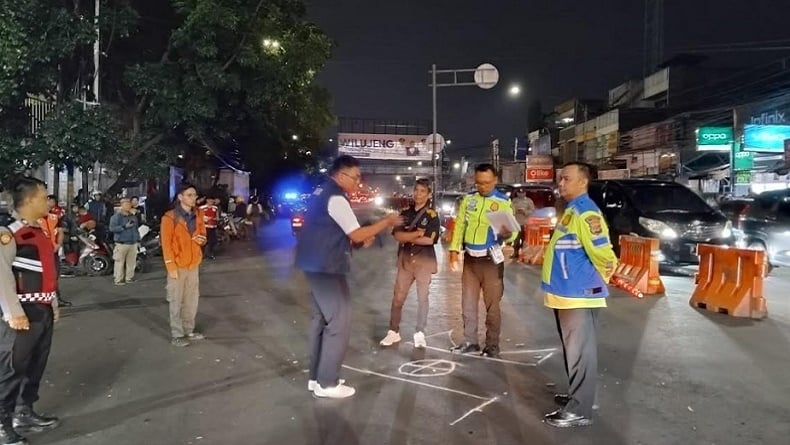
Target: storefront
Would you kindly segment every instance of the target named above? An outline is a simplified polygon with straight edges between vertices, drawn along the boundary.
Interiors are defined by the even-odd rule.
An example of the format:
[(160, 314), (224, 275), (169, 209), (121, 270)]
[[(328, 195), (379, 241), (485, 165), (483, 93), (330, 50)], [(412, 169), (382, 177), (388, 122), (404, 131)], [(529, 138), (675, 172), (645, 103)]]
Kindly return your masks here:
[(735, 167), (735, 195), (758, 194), (764, 191), (787, 188), (788, 182), (787, 170), (788, 160), (786, 153), (790, 147), (790, 93), (781, 97), (761, 102), (746, 104), (735, 109), (734, 147)]

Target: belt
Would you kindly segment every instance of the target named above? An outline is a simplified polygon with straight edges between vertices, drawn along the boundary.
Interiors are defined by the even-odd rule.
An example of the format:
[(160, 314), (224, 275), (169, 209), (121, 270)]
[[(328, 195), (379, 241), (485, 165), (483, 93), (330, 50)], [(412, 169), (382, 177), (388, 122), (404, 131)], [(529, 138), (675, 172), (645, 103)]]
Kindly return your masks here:
[(491, 256), (490, 255), (480, 256), (473, 256), (471, 255), (467, 252), (465, 252), (465, 261), (466, 259), (479, 260), (491, 260)]
[(127, 245), (133, 245), (138, 243), (136, 242), (124, 242), (116, 241), (116, 244)]
[(35, 292), (31, 293), (18, 294), (18, 297), (21, 303), (22, 302), (49, 303), (57, 298), (57, 292)]

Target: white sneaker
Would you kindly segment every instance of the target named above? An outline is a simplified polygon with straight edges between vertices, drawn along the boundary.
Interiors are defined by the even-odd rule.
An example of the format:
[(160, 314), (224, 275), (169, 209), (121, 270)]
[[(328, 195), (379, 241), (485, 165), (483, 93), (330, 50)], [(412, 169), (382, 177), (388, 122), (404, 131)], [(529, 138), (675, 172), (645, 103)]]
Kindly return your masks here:
[(380, 341), (380, 345), (385, 346), (390, 346), (393, 344), (401, 341), (401, 337), (400, 337), (399, 333), (392, 330), (389, 330), (385, 338)]
[[(308, 391), (312, 392), (315, 391), (316, 387), (318, 386), (318, 382), (315, 380), (309, 380), (308, 383)], [(345, 379), (339, 379), (339, 384), (341, 384), (341, 385), (345, 383)]]
[(337, 386), (327, 388), (323, 388), (320, 384), (316, 384), (314, 391), (314, 396), (324, 398), (329, 398), (340, 399), (350, 397), (355, 394), (355, 389), (351, 387), (342, 384), (338, 384)]
[(421, 332), (416, 332), (414, 335), (414, 347), (419, 348), (424, 348), (428, 345), (427, 344), (424, 333), (420, 331)]

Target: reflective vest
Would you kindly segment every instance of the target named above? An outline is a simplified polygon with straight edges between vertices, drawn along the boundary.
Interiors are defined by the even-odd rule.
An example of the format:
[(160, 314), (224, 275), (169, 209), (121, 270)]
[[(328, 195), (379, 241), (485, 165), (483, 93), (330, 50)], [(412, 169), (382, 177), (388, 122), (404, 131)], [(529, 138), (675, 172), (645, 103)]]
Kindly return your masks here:
[(30, 226), (20, 221), (16, 221), (7, 226), (13, 235), (16, 246), (16, 254), (12, 266), (12, 271), (15, 277), (17, 293), (20, 302), (30, 302), (50, 304), (56, 297), (58, 275), (55, 260), (55, 255), (52, 242), (49, 235), (42, 228)]
[(216, 228), (218, 225), (218, 218), (219, 212), (217, 207), (212, 205), (204, 205), (200, 207), (204, 214), (204, 222), (206, 228)]

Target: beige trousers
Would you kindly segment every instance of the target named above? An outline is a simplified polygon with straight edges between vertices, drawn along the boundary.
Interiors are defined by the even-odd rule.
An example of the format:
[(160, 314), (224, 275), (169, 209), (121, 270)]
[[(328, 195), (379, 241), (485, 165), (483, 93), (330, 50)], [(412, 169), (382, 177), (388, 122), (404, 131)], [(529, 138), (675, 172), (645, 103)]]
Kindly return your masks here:
[(183, 337), (193, 333), (195, 326), (195, 320), (198, 308), (199, 292), (199, 267), (191, 269), (178, 268), (178, 277), (175, 279), (168, 277), (166, 286), (167, 300), (169, 303), (171, 334), (173, 338)]
[(135, 274), (137, 251), (137, 244), (120, 244), (116, 243), (113, 251), (114, 269), (114, 283), (121, 283), (132, 280)]

